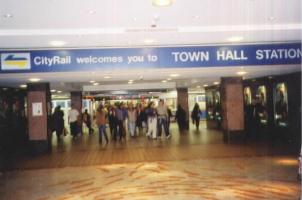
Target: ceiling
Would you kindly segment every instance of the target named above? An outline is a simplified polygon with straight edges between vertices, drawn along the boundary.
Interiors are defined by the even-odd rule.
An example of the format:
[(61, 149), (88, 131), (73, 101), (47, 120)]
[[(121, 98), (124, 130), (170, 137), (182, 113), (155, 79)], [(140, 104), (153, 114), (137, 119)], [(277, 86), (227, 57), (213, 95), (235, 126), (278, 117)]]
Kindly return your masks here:
[[(301, 19), (301, 0), (187, 0), (173, 0), (172, 6), (162, 7), (154, 7), (151, 0), (31, 0), (0, 0), (0, 49), (13, 49), (17, 48), (28, 49), (42, 48), (46, 49), (53, 48), (116, 47), (157, 46), (195, 45), (216, 44), (252, 43), (301, 41), (302, 24)], [(0, 74), (0, 85), (17, 87), (27, 82), (29, 78), (38, 77), (42, 81), (51, 83), (51, 88), (56, 90), (69, 91), (81, 90), (84, 85), (91, 85), (90, 81), (94, 80), (100, 84), (126, 84), (131, 78), (136, 83), (160, 83), (168, 78), (173, 73), (178, 73), (180, 77), (174, 77), (167, 82), (174, 82), (179, 87), (202, 88), (204, 84), (210, 85), (219, 80), (221, 76), (234, 76), (239, 70), (248, 72), (245, 78), (283, 74), (302, 70), (299, 66), (245, 66), (243, 70), (241, 67), (214, 68), (158, 69), (124, 70), (114, 70), (98, 72), (39, 73), (19, 74)], [(105, 80), (105, 75), (111, 77)]]
[(152, 5), (152, 0), (38, 0), (0, 0), (0, 48), (37, 48), (68, 47), (115, 46), (133, 46), (168, 45), (232, 43), (237, 42), (250, 43), (280, 41), (296, 41), (301, 39), (301, 0), (201, 0), (173, 0), (172, 6), (158, 7)]

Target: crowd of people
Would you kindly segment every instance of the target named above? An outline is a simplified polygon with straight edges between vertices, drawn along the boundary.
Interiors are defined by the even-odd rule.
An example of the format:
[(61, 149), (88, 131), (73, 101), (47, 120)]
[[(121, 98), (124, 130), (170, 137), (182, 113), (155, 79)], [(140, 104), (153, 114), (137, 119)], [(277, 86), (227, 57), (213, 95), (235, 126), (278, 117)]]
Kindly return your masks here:
[[(72, 104), (68, 114), (68, 121), (70, 128), (70, 133), (73, 138), (76, 138), (82, 131), (82, 124), (84, 123), (87, 127), (90, 134), (94, 133), (93, 124), (96, 124), (99, 134), (99, 142), (102, 143), (104, 138), (106, 143), (110, 142), (107, 133), (107, 124), (108, 124), (111, 140), (122, 140), (126, 138), (126, 132), (132, 137), (136, 137), (145, 130), (146, 137), (153, 139), (158, 139), (163, 137), (163, 129), (167, 139), (171, 138), (170, 129), (170, 125), (172, 114), (171, 110), (161, 98), (155, 107), (155, 102), (151, 101), (148, 105), (118, 102), (113, 105), (104, 105), (100, 104), (92, 116), (91, 116), (86, 109), (81, 115), (76, 108)], [(59, 140), (60, 136), (66, 134), (66, 130), (64, 127), (64, 114), (59, 105), (57, 106), (53, 114), (53, 129), (56, 133)], [(180, 130), (185, 129), (186, 117), (186, 112), (179, 104), (176, 113), (175, 118), (178, 124)], [(199, 118), (195, 114), (191, 116), (198, 128), (199, 125)], [(197, 111), (199, 111), (199, 106)]]

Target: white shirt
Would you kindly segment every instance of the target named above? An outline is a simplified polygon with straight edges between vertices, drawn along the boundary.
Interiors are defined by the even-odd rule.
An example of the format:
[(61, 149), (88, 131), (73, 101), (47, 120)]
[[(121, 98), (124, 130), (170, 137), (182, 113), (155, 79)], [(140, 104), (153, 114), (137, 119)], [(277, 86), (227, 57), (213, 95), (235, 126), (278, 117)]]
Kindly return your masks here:
[(68, 113), (69, 123), (76, 122), (78, 118), (79, 114), (79, 112), (75, 109), (71, 109), (71, 111), (70, 109)]

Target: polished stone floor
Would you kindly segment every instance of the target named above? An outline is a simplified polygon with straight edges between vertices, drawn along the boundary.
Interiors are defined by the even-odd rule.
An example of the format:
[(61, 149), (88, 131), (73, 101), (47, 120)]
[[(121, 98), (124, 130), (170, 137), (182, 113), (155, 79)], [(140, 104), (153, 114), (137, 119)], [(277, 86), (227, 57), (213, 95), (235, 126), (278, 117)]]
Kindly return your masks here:
[(203, 126), (200, 131), (195, 131), (193, 127), (189, 133), (178, 133), (177, 128), (172, 124), (172, 139), (149, 140), (142, 135), (137, 138), (128, 138), (123, 142), (116, 142), (112, 141), (108, 144), (98, 144), (97, 136), (85, 134), (74, 141), (67, 135), (60, 143), (53, 137), (53, 148), (52, 153), (33, 157), (23, 157), (18, 159), (9, 171), (5, 172), (0, 178), (0, 199), (11, 200), (28, 199), (43, 200), (110, 199), (132, 199), (136, 200), (151, 199), (240, 199), (250, 200), (255, 199), (300, 199), (300, 182), (296, 179), (298, 166), (297, 158), (289, 146), (273, 145), (266, 143), (255, 142), (226, 144), (222, 143), (222, 135), (218, 130), (207, 130), (202, 122)]

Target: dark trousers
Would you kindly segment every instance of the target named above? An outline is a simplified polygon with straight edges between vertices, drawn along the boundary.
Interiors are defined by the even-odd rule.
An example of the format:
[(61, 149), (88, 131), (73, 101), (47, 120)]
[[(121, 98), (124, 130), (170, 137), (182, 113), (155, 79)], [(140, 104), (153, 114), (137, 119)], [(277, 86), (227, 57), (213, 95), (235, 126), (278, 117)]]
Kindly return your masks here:
[(89, 130), (89, 133), (93, 133), (93, 130), (91, 126), (91, 123), (92, 122), (89, 121), (85, 122), (85, 123)]
[(101, 125), (97, 128), (99, 128), (99, 141), (102, 142), (102, 135), (104, 135), (106, 141), (108, 144), (108, 137), (106, 131), (106, 125)]
[(115, 141), (117, 137), (117, 124), (113, 123), (109, 124), (109, 125), (111, 137), (111, 139), (112, 137)]
[(158, 136), (161, 137), (162, 131), (162, 126), (164, 126), (164, 128), (166, 136), (168, 136), (170, 134), (169, 131), (167, 120), (167, 118), (165, 117), (160, 117), (159, 115), (158, 120), (158, 124), (157, 122), (158, 128), (157, 127), (158, 132)]
[(197, 124), (195, 124), (197, 129), (199, 129), (200, 118), (198, 117), (199, 118), (195, 118), (195, 123)]
[(77, 136), (78, 131), (77, 122), (76, 120), (75, 122), (71, 122), (70, 125), (70, 132), (73, 137)]
[(118, 132), (120, 139), (121, 140), (124, 135), (125, 137), (124, 133), (124, 129), (123, 122), (122, 120), (118, 120)]

